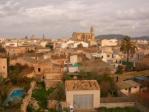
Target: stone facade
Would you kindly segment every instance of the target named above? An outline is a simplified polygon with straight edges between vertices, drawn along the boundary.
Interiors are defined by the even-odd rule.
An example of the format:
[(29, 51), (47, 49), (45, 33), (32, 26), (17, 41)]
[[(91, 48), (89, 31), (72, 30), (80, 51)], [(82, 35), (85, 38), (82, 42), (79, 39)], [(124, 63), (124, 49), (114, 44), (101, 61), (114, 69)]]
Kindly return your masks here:
[(8, 62), (7, 58), (0, 58), (0, 76), (4, 78), (7, 78), (8, 74)]
[(72, 38), (76, 41), (83, 41), (88, 42), (96, 40), (95, 39), (93, 28), (92, 26), (89, 33), (79, 32), (75, 32), (72, 34)]

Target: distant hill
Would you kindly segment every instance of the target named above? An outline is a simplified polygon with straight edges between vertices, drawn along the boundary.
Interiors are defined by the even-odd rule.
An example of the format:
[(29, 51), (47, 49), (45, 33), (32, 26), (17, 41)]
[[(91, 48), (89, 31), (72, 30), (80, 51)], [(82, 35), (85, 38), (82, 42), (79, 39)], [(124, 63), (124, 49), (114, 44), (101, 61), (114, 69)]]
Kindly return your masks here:
[(140, 39), (149, 40), (149, 36), (142, 36), (138, 37), (133, 37), (136, 39)]
[(100, 35), (96, 36), (96, 39), (121, 39), (127, 36), (128, 35), (115, 34), (109, 34), (105, 35)]
[[(128, 35), (116, 34), (107, 34), (105, 35), (100, 35), (96, 36), (96, 39), (122, 39)], [(142, 36), (138, 37), (131, 37), (134, 39), (142, 39), (149, 40), (149, 36)]]

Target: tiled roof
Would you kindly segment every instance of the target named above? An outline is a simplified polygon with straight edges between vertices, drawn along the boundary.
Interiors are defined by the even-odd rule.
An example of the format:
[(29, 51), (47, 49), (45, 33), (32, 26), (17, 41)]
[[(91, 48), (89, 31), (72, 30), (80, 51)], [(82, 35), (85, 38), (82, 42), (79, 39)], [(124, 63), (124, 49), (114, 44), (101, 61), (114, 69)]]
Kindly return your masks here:
[(65, 83), (65, 85), (66, 91), (70, 91), (81, 90), (99, 90), (100, 88), (97, 81), (95, 80), (67, 80)]

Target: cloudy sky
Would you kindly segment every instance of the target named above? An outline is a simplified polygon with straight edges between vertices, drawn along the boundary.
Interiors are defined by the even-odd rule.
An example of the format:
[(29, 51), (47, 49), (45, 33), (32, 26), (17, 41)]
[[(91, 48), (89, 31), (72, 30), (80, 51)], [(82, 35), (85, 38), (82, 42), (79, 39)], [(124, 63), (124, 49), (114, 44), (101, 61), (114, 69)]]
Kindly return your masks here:
[(73, 31), (81, 31), (88, 32), (90, 27), (90, 26), (94, 26), (96, 35), (101, 34), (126, 34), (132, 36), (149, 35), (149, 0), (0, 0), (0, 36), (24, 37), (26, 35), (31, 35), (33, 34), (37, 36), (42, 36), (43, 33), (47, 36), (51, 38), (70, 37)]

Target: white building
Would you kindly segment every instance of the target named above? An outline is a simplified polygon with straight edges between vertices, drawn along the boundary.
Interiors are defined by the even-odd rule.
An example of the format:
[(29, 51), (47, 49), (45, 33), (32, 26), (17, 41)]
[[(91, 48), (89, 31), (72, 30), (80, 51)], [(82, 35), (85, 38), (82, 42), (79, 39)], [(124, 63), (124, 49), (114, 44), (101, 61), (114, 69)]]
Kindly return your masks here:
[(149, 43), (147, 40), (137, 40), (135, 41), (139, 44), (143, 44), (144, 45)]
[(90, 45), (86, 42), (85, 42), (81, 41), (83, 42), (78, 42), (74, 43), (74, 48), (78, 48), (80, 44), (81, 45), (83, 46), (81, 47), (88, 48), (89, 46)]
[[(61, 44), (61, 48), (68, 48), (69, 46), (72, 47), (74, 46), (73, 45), (75, 42), (71, 40), (68, 41)], [(72, 46), (71, 46), (71, 45), (72, 45)]]
[(18, 42), (16, 41), (7, 41), (4, 43), (4, 47), (18, 47)]
[(49, 43), (46, 41), (41, 41), (40, 44), (41, 47), (47, 47), (45, 46)]
[(117, 46), (118, 44), (118, 40), (116, 39), (104, 39), (102, 40), (101, 41), (101, 45), (102, 47), (109, 46)]
[(81, 46), (85, 48), (89, 47), (89, 44), (86, 42), (80, 41), (82, 42), (78, 41), (74, 41), (70, 40), (66, 42), (61, 44), (61, 48), (78, 48), (80, 44), (81, 45), (83, 45)]

